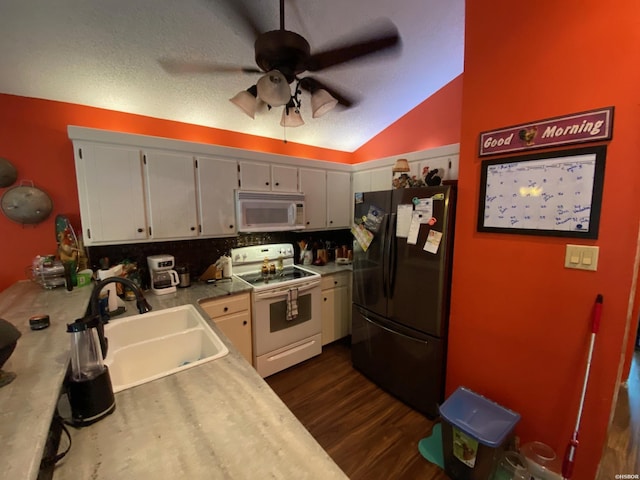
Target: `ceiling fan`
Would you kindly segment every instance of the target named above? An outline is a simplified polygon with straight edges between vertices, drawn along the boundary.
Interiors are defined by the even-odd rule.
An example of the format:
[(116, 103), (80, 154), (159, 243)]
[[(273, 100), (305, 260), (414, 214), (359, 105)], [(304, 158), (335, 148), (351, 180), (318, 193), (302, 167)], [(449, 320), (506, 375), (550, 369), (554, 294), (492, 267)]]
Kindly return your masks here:
[[(280, 14), (280, 29), (263, 32), (255, 18), (255, 12), (249, 11), (243, 3), (237, 0), (224, 0), (224, 7), (243, 23), (243, 27), (255, 37), (255, 60), (257, 67), (183, 62), (166, 59), (158, 61), (167, 72), (175, 74), (196, 73), (229, 73), (240, 72), (248, 74), (263, 74), (255, 85), (229, 99), (253, 119), (261, 101), (269, 107), (284, 106), (281, 126), (297, 126), (304, 123), (299, 113), (301, 89), (311, 93), (312, 114), (314, 118), (321, 116), (339, 103), (345, 107), (351, 106), (356, 102), (317, 79), (308, 75), (302, 76), (305, 72), (317, 72), (383, 51), (391, 51), (400, 47), (401, 41), (396, 27), (388, 20), (372, 29), (369, 35), (326, 50), (312, 53), (310, 46), (306, 39), (297, 33), (285, 29), (285, 0), (279, 0)], [(292, 93), (291, 86), (295, 81), (295, 86)]]

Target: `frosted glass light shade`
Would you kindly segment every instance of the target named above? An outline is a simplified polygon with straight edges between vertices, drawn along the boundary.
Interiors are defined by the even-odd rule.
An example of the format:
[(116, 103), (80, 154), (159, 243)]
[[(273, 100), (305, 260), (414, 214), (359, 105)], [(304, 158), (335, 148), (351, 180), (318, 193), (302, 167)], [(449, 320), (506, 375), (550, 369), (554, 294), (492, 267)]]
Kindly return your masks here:
[(285, 105), (288, 103), (291, 97), (291, 91), (288, 82), (282, 73), (277, 70), (272, 70), (260, 78), (256, 84), (258, 97), (265, 102), (273, 107)]
[(297, 127), (303, 125), (305, 123), (301, 116), (298, 108), (288, 108), (284, 107), (281, 120), (280, 125), (284, 127)]
[(337, 105), (338, 101), (333, 97), (324, 89), (319, 89), (313, 93), (311, 97), (312, 117), (316, 118), (320, 117), (326, 113), (331, 110)]
[(256, 97), (257, 93), (255, 84), (247, 90), (240, 92), (229, 100), (243, 111), (251, 118), (255, 118), (255, 114), (258, 107), (258, 100)]

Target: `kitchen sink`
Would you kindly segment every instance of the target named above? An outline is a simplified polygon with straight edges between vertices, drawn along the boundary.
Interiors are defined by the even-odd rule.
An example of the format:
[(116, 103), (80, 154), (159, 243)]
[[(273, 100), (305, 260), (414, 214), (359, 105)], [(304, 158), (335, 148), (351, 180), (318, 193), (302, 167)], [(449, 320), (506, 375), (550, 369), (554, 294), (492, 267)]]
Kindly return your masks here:
[(185, 305), (113, 320), (105, 326), (105, 335), (108, 339), (108, 354), (103, 363), (108, 366), (114, 392), (118, 392), (216, 359), (225, 356), (228, 352), (227, 347), (211, 328), (205, 319), (193, 305)]

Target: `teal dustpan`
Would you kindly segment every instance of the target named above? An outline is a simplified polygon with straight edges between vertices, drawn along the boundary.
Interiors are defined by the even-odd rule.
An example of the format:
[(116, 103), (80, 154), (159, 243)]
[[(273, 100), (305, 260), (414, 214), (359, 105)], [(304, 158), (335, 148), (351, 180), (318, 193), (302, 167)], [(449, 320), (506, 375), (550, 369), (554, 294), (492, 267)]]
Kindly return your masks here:
[(430, 462), (444, 469), (444, 460), (441, 430), (441, 424), (437, 422), (432, 429), (431, 435), (418, 441), (418, 449), (421, 455)]

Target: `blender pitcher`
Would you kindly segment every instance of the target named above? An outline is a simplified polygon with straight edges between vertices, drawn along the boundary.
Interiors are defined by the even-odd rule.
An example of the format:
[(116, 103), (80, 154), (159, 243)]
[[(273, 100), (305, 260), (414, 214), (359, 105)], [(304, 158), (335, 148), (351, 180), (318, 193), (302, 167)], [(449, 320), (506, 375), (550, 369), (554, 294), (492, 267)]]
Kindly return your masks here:
[(101, 325), (99, 315), (91, 318), (84, 318), (67, 325), (67, 332), (71, 334), (71, 371), (67, 381), (67, 390), (74, 424), (78, 426), (88, 425), (115, 411), (115, 400), (108, 368), (103, 362), (103, 344), (107, 344), (100, 338), (98, 329)]

